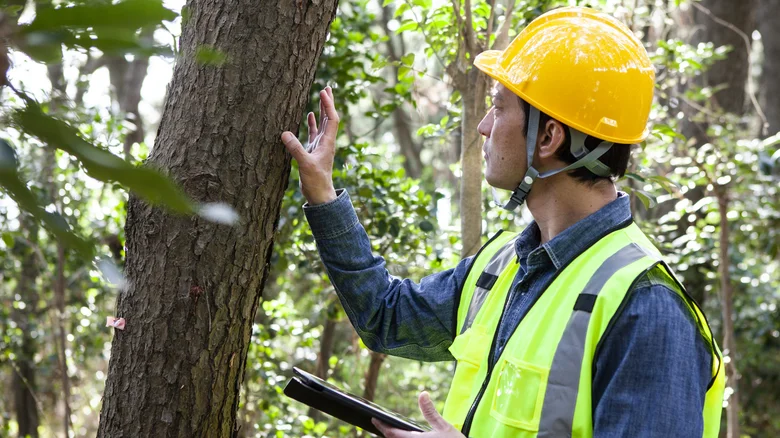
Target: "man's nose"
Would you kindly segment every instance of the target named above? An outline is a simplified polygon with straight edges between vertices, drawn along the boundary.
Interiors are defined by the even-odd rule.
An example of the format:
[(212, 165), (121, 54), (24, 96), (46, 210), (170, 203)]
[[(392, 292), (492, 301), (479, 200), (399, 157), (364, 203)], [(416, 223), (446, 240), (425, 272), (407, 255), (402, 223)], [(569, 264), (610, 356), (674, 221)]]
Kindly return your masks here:
[(480, 122), (478, 126), (478, 132), (485, 137), (489, 138), (492, 129), (491, 122), (491, 116), (492, 108)]

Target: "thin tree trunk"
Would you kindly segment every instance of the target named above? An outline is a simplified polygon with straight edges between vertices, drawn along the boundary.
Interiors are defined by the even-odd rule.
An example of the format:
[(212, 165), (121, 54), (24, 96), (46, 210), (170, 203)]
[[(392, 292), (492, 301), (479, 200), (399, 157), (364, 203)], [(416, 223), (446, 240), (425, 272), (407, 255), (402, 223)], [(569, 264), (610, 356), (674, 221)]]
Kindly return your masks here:
[(325, 323), (320, 341), (320, 348), (315, 375), (325, 380), (330, 367), (329, 362), (332, 355), (335, 342), (335, 331), (338, 321), (329, 317)]
[[(56, 310), (55, 324), (57, 351), (63, 395), (63, 407), (64, 411), (63, 422), (64, 437), (69, 438), (72, 427), (70, 400), (71, 390), (71, 383), (68, 371), (67, 358), (67, 335), (65, 325), (66, 320), (65, 289), (66, 282), (65, 277), (65, 249), (62, 243), (57, 240), (57, 247), (56, 272), (53, 283), (53, 287)], [(61, 103), (67, 99), (66, 82), (64, 76), (62, 63), (47, 65), (48, 76), (52, 85), (52, 98), (50, 106), (52, 112), (57, 111)], [(51, 202), (56, 206), (58, 213), (62, 210), (58, 200), (59, 196), (57, 188), (54, 184), (54, 170), (56, 163), (56, 156), (54, 150), (46, 150), (45, 155), (46, 162), (43, 173), (44, 177), (43, 182), (47, 185)]]
[(759, 86), (759, 102), (768, 122), (767, 131), (768, 136), (774, 135), (780, 132), (780, 82), (778, 78), (780, 74), (780, 26), (778, 26), (778, 17), (780, 17), (780, 0), (759, 0), (759, 5), (756, 16), (758, 29), (761, 35), (761, 42), (763, 46), (763, 61)]
[(64, 431), (64, 437), (69, 438), (72, 427), (71, 421), (70, 390), (71, 384), (68, 372), (67, 359), (67, 337), (65, 325), (66, 318), (65, 305), (65, 278), (64, 274), (65, 252), (63, 245), (58, 242), (57, 247), (57, 251), (56, 274), (54, 286), (55, 300), (57, 306), (56, 319), (57, 338), (59, 354), (59, 358), (63, 391), (64, 413), (63, 423)]
[[(268, 3), (245, 0), (209, 2), (189, 0), (190, 17), (183, 26), (180, 52), (149, 164), (168, 172), (194, 200), (227, 202), (241, 217), (233, 228), (199, 219), (177, 216), (150, 206), (132, 195), (128, 203), (126, 269), (127, 290), (118, 296), (117, 316), (126, 318), (125, 331), (115, 331), (98, 433), (98, 437), (230, 437), (236, 435), (236, 414), (254, 317), (267, 275), (281, 203), (290, 172), (290, 159), (279, 139), (284, 130), (297, 131), (329, 25), (335, 16), (337, 1)], [(195, 61), (195, 50), (205, 44), (223, 53), (227, 60), (221, 65), (202, 65)]]
[[(149, 63), (149, 56), (136, 55), (132, 61), (127, 61), (124, 55), (109, 57), (106, 62), (110, 75), (110, 81), (114, 90), (115, 100), (127, 119), (136, 127), (126, 135), (124, 143), (124, 153), (126, 161), (131, 159), (131, 148), (134, 143), (139, 143), (144, 141), (145, 132), (142, 119), (139, 110), (139, 105), (141, 98), (141, 89), (146, 76)], [(153, 43), (154, 27), (143, 30), (140, 37), (142, 42)]]
[(40, 421), (36, 396), (37, 387), (36, 378), (35, 355), (38, 349), (38, 344), (32, 336), (30, 321), (34, 319), (39, 298), (36, 286), (36, 281), (40, 267), (33, 246), (38, 244), (38, 227), (36, 222), (26, 214), (22, 214), (20, 231), (25, 232), (27, 236), (27, 242), (23, 244), (17, 241), (13, 248), (13, 252), (21, 261), (21, 271), (15, 293), (19, 295), (25, 304), (24, 309), (14, 308), (11, 313), (12, 318), (21, 332), (21, 345), (12, 364), (14, 370), (12, 382), (19, 436), (37, 438)]
[(462, 249), (461, 256), (466, 257), (475, 254), (479, 249), (482, 243), (482, 147), (483, 139), (477, 128), (487, 109), (485, 102), (489, 83), (488, 77), (473, 66), (466, 75), (467, 80), (465, 85), (459, 89), (462, 96), (463, 106), (461, 129), (461, 168), (462, 172), (460, 194)]
[[(412, 132), (409, 115), (402, 105), (398, 105), (392, 113), (394, 130), (401, 152), (405, 156), (404, 165), (407, 175), (413, 178), (420, 178), (423, 166), (420, 157), (421, 148), (415, 142), (412, 136)], [(388, 52), (388, 58), (393, 62), (399, 62), (400, 58), (397, 53), (393, 44), (393, 32), (388, 29), (389, 20), (392, 19), (392, 11), (389, 5), (382, 6), (381, 16), (381, 20), (387, 39), (386, 44)], [(395, 65), (393, 68), (393, 78), (390, 85), (396, 85), (399, 68)], [(401, 40), (404, 38), (400, 35)]]
[(365, 376), (364, 384), (364, 391), (363, 398), (373, 402), (375, 397), (378, 379), (381, 370), (381, 366), (387, 356), (386, 354), (374, 352), (371, 352), (370, 357), (370, 361), (368, 370)]
[[(330, 358), (332, 355), (335, 342), (335, 331), (338, 320), (330, 317), (331, 310), (329, 310), (320, 340), (320, 349), (317, 361), (317, 365), (315, 375), (327, 381), (327, 376), (330, 366)], [(308, 412), (309, 417), (317, 421), (321, 421), (322, 417), (322, 413), (314, 408), (310, 408)]]
[(720, 292), (722, 305), (723, 333), (723, 346), (727, 353), (729, 360), (726, 364), (726, 374), (728, 386), (733, 390), (728, 399), (727, 412), (727, 438), (740, 438), (740, 426), (739, 419), (740, 407), (738, 385), (739, 375), (736, 364), (737, 352), (733, 318), (733, 290), (730, 275), (730, 262), (729, 253), (730, 233), (727, 215), (729, 208), (729, 202), (727, 188), (719, 186), (716, 190), (720, 217), (720, 225), (719, 242), (720, 246), (719, 259)]

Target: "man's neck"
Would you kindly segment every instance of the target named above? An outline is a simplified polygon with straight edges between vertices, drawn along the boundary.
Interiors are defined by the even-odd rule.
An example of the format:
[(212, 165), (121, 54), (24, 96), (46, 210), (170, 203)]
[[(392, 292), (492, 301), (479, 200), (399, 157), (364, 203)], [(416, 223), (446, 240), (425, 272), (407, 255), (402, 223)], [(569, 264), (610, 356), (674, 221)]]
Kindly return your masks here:
[(567, 175), (556, 175), (548, 179), (542, 179), (535, 182), (527, 201), (529, 209), (541, 231), (541, 243), (546, 243), (579, 221), (594, 213), (617, 198), (617, 191), (613, 183), (601, 182), (593, 186), (579, 183)]

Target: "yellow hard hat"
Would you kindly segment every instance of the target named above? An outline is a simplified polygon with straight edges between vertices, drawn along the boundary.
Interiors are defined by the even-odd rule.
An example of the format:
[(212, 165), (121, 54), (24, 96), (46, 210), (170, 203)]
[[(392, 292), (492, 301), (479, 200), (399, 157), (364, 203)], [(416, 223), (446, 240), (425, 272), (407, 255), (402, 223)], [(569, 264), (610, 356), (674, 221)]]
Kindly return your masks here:
[(567, 7), (553, 10), (535, 19), (502, 51), (491, 50), (479, 54), (474, 61), (475, 66), (498, 81), (533, 106), (571, 127), (594, 137), (614, 143), (631, 144), (643, 141), (648, 135), (647, 125), (653, 94), (655, 73), (647, 53), (640, 40), (623, 24), (611, 16), (583, 7)]

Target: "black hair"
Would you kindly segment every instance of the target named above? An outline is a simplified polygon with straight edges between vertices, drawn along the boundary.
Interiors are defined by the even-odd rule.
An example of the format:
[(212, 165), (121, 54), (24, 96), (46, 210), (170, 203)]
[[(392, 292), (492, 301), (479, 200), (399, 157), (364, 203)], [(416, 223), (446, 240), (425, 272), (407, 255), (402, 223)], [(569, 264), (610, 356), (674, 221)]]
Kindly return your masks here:
[[(630, 156), (630, 152), (632, 145), (615, 143), (606, 153), (599, 158), (599, 161), (610, 168), (610, 176), (604, 177), (596, 175), (586, 168), (578, 168), (566, 172), (577, 181), (590, 185), (594, 185), (604, 180), (614, 181), (618, 178), (624, 176), (628, 166)], [(576, 157), (571, 153), (570, 146), (571, 138), (568, 125), (558, 121), (564, 126), (565, 136), (563, 143), (556, 153), (556, 158), (568, 164), (572, 164), (576, 162)], [(524, 128), (523, 132), (526, 138), (528, 134), (529, 122), (530, 104), (521, 98), (518, 97), (525, 114)], [(594, 137), (588, 136), (585, 142), (585, 147), (589, 152), (601, 142)], [(549, 120), (557, 120), (540, 110), (540, 117), (539, 128), (544, 127)]]

